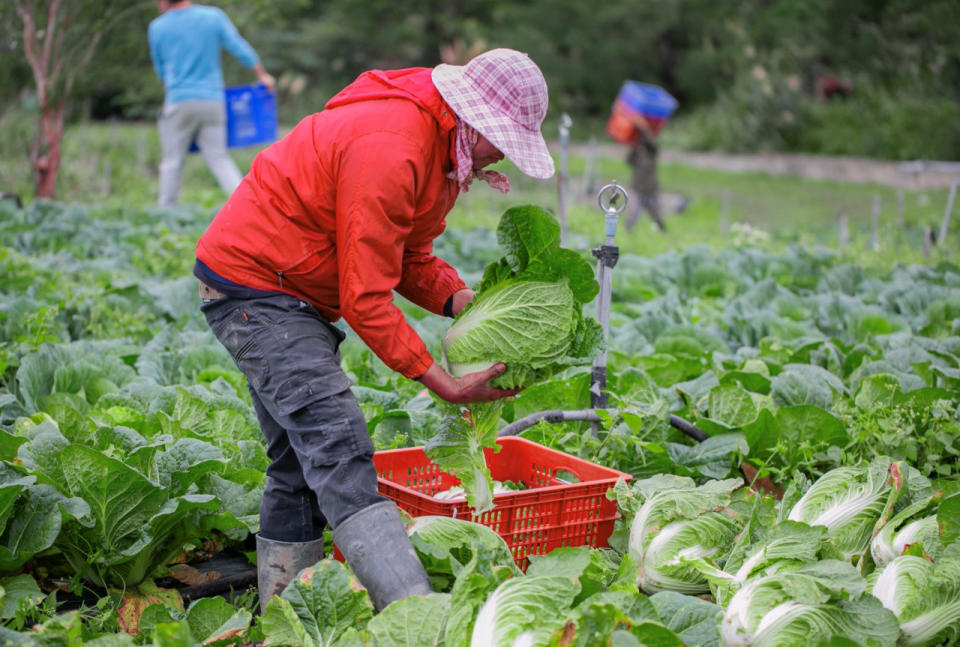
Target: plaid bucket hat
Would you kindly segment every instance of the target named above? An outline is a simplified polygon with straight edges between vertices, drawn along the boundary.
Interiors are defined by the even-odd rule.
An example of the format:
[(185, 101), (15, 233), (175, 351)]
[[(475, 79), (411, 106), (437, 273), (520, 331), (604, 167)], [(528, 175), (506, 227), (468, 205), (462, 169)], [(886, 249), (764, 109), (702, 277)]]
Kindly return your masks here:
[(432, 70), (432, 80), (442, 97), (458, 116), (480, 133), (495, 146), (525, 174), (535, 178), (550, 178), (554, 173), (554, 164), (540, 130), (547, 111), (548, 99), (547, 85), (541, 71), (526, 54), (511, 49), (499, 48), (479, 55), (463, 66), (440, 64)]

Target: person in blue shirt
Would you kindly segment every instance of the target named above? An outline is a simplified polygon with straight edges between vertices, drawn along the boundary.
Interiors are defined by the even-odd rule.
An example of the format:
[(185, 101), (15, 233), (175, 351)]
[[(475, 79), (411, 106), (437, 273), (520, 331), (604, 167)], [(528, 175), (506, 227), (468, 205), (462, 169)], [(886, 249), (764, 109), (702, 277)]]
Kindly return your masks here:
[(191, 0), (158, 0), (160, 16), (151, 21), (148, 30), (150, 52), (156, 73), (164, 84), (166, 92), (164, 105), (158, 124), (162, 153), (159, 171), (158, 204), (164, 206), (175, 204), (178, 200), (183, 162), (191, 142), (195, 140), (211, 171), (222, 189), (230, 195), (242, 180), (241, 172), (227, 152), (223, 78), (220, 62), (220, 49), (224, 48), (244, 65), (254, 71), (259, 81), (272, 91), (275, 85), (274, 78), (266, 72), (255, 51), (239, 33), (226, 14), (218, 8), (192, 4)]

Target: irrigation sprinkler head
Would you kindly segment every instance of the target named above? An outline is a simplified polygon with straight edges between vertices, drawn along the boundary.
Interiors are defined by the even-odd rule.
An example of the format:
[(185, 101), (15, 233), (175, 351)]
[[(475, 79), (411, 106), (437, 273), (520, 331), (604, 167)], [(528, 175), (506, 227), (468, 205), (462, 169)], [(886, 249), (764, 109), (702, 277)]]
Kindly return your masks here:
[(603, 212), (605, 217), (605, 232), (607, 245), (612, 245), (616, 233), (619, 214), (623, 212), (628, 202), (628, 192), (614, 181), (601, 188), (598, 194), (598, 205)]
[(601, 188), (598, 194), (598, 204), (606, 216), (619, 215), (626, 207), (628, 200), (628, 195), (625, 189), (614, 181)]

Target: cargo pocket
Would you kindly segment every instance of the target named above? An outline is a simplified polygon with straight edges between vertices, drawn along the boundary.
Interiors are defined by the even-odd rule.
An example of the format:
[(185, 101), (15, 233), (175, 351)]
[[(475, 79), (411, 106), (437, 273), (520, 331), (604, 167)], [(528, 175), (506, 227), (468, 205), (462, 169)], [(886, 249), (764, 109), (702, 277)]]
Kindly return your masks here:
[(225, 312), (208, 313), (208, 322), (215, 336), (230, 354), (238, 368), (246, 377), (250, 386), (259, 391), (263, 384), (269, 381), (269, 368), (265, 353), (257, 339), (258, 327), (252, 325), (245, 319), (241, 307)]
[(250, 336), (240, 345), (235, 354), (231, 350), (236, 364), (247, 379), (249, 385), (256, 391), (260, 391), (265, 383), (269, 381), (269, 371), (266, 359), (255, 337)]
[(286, 375), (285, 383), (278, 389), (277, 400), (277, 409), (281, 416), (289, 416), (311, 405), (316, 402), (342, 393), (349, 390), (351, 382), (337, 365), (328, 375), (318, 375), (316, 370)]
[(349, 379), (341, 373), (339, 377), (322, 384), (317, 382), (296, 392), (296, 397), (284, 398), (277, 408), (285, 418), (285, 426), (292, 443), (299, 445), (296, 450), (306, 456), (311, 465), (317, 467), (331, 466), (359, 457), (372, 456), (373, 446), (368, 433), (364, 416), (351, 391)]

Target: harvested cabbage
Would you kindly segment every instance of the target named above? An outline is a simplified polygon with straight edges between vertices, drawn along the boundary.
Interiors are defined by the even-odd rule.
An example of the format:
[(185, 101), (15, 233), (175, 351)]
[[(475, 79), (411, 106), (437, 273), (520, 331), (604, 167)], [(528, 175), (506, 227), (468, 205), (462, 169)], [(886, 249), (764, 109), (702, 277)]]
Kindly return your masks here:
[[(548, 378), (571, 366), (588, 365), (603, 346), (603, 330), (597, 321), (582, 314), (583, 307), (600, 291), (591, 266), (580, 254), (560, 247), (560, 226), (550, 214), (536, 206), (514, 207), (503, 214), (496, 236), (505, 256), (486, 267), (474, 299), (458, 316), (443, 341), (444, 360), (449, 372), (457, 377), (483, 370), (502, 361), (507, 370), (490, 382), (500, 388), (526, 387)], [(440, 431), (425, 446), (426, 455), (444, 471), (457, 476), (476, 515), (493, 508), (492, 483), (482, 450), (495, 447), (503, 400), (451, 408), (441, 423)]]
[(577, 253), (559, 246), (560, 228), (551, 215), (540, 208), (528, 206), (510, 209), (503, 216), (497, 231), (498, 242), (505, 251), (504, 257), (487, 267), (474, 300), (458, 316), (443, 340), (443, 353), (448, 371), (456, 377), (483, 370), (499, 362), (505, 363), (508, 369), (490, 383), (501, 388), (525, 387), (543, 380), (572, 365), (587, 364), (602, 345), (602, 330), (596, 321), (582, 316), (583, 305), (595, 297), (599, 289), (590, 264)]

